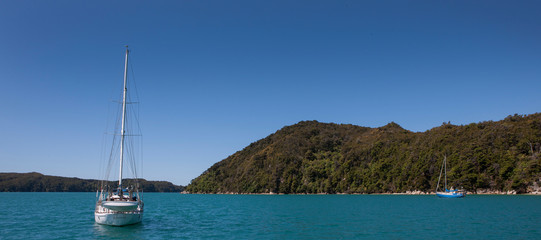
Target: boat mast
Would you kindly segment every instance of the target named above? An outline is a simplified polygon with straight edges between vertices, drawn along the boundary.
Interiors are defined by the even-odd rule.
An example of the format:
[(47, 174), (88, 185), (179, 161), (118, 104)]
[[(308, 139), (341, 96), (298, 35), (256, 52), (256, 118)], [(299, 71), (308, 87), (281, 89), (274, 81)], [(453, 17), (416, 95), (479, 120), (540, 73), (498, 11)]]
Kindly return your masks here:
[(440, 169), (440, 174), (438, 180), (436, 191), (437, 192), (439, 188), (439, 185), (441, 181), (441, 176), (443, 173), (444, 166), (445, 162), (445, 159)]
[(119, 180), (119, 194), (121, 194), (122, 184), (123, 161), (124, 149), (125, 128), (126, 112), (126, 108), (127, 86), (127, 79), (128, 57), (128, 52), (129, 54), (128, 46), (126, 46), (125, 68), (124, 75), (124, 87), (123, 92), (122, 111), (122, 115), (121, 132), (120, 153), (120, 159)]
[(447, 185), (446, 170), (446, 154), (444, 157), (444, 167), (445, 171), (444, 169), (445, 173), (445, 191), (447, 191)]

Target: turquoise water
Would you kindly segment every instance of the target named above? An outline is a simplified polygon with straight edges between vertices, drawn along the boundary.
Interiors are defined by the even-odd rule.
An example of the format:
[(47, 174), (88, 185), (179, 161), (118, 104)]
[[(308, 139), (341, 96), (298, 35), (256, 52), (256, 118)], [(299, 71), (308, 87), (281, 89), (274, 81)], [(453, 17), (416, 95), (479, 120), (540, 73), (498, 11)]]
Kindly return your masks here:
[(184, 195), (176, 193), (146, 193), (144, 197), (145, 203), (145, 213), (142, 224), (124, 227), (112, 227), (95, 224), (93, 217), (95, 193), (0, 193), (0, 239), (195, 239), (353, 239), (357, 238), (372, 239), (433, 239), (437, 238), (450, 239), (460, 238), (485, 239), (541, 239), (541, 196), (468, 196), (463, 199), (439, 199), (433, 196), (373, 195)]

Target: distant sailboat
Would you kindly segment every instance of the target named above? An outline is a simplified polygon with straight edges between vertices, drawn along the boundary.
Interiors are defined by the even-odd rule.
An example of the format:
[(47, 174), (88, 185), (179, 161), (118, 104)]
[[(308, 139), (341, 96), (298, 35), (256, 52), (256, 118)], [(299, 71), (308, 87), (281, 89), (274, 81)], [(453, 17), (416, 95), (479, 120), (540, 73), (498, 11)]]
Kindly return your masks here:
[[(444, 156), (444, 158), (437, 185), (436, 191), (436, 195), (441, 198), (461, 198), (465, 196), (465, 192), (461, 190), (452, 190), (454, 189), (449, 190), (447, 187), (446, 165), (446, 156)], [(442, 173), (444, 173), (444, 191), (438, 191)]]
[[(122, 183), (123, 177), (123, 165), (126, 155), (126, 145), (125, 141), (127, 136), (126, 124), (127, 112), (126, 114), (127, 94), (127, 81), (128, 57), (129, 51), (126, 47), (126, 53), (124, 77), (124, 85), (122, 97), (122, 110), (121, 127), (119, 135), (120, 137), (120, 158), (119, 156), (120, 167), (118, 185), (117, 189), (107, 186), (104, 180), (102, 183), (99, 190), (99, 196), (96, 203), (95, 212), (95, 221), (100, 224), (118, 226), (128, 225), (138, 223), (142, 221), (144, 204), (141, 197), (142, 193), (139, 188), (137, 180), (137, 176), (134, 176), (136, 181), (134, 186), (125, 187)], [(135, 164), (133, 164), (131, 168), (135, 168)]]

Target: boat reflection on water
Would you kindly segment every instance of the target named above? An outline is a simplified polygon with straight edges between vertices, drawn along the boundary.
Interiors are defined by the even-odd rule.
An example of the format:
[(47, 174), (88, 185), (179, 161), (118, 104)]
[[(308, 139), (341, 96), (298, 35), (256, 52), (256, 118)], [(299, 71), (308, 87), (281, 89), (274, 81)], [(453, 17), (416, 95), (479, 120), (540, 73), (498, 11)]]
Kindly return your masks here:
[(140, 239), (143, 233), (144, 227), (143, 223), (119, 227), (94, 223), (93, 228), (93, 232), (92, 236), (100, 238), (113, 239)]

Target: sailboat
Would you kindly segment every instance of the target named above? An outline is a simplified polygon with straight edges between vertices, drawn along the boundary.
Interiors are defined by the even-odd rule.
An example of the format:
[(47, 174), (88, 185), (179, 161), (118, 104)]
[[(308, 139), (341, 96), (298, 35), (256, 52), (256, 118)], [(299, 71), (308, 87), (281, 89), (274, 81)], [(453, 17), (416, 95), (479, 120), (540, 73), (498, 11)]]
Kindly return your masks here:
[[(122, 99), (122, 106), (121, 127), (120, 132), (115, 135), (120, 136), (119, 151), (119, 161), (120, 165), (118, 185), (116, 189), (112, 186), (108, 186), (109, 181), (103, 181), (97, 192), (97, 199), (95, 209), (95, 219), (96, 223), (105, 225), (120, 226), (135, 224), (142, 222), (144, 204), (142, 200), (142, 190), (139, 189), (139, 185), (137, 180), (137, 176), (134, 176), (135, 184), (130, 186), (123, 185), (123, 164), (127, 157), (132, 156), (126, 153), (127, 148), (131, 148), (131, 145), (126, 144), (127, 137), (132, 135), (127, 131), (126, 126), (127, 113), (126, 109), (128, 93), (128, 80), (127, 76), (128, 70), (128, 57), (129, 51), (126, 45), (126, 50), (125, 63)], [(134, 170), (136, 164), (132, 164), (132, 172), (137, 173)], [(112, 148), (110, 156), (116, 156), (113, 153), (114, 148)], [(108, 160), (112, 163), (112, 158)]]
[[(443, 159), (442, 167), (440, 171), (440, 175), (438, 181), (436, 191), (436, 195), (441, 198), (462, 198), (465, 196), (465, 192), (461, 190), (452, 189), (452, 187), (450, 191), (447, 187), (446, 165), (446, 156), (444, 156), (444, 161)], [(444, 191), (438, 191), (442, 173), (444, 173)]]

